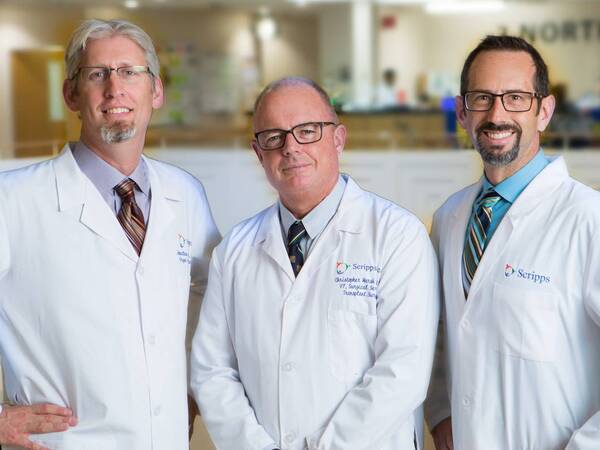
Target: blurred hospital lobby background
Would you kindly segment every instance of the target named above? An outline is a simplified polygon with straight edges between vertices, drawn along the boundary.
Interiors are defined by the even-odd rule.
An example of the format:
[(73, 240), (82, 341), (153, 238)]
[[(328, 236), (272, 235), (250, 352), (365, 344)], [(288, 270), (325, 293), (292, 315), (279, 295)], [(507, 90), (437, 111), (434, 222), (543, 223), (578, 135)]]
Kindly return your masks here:
[[(600, 0), (0, 0), (0, 172), (58, 154), (66, 142), (79, 139), (79, 118), (65, 108), (62, 96), (65, 44), (80, 21), (90, 18), (125, 18), (143, 27), (153, 38), (159, 52), (167, 103), (154, 114), (146, 139), (146, 154), (172, 162), (194, 174), (204, 183), (219, 230), (224, 234), (232, 225), (269, 205), (276, 199), (249, 144), (252, 138), (252, 104), (258, 92), (271, 81), (290, 74), (312, 78), (327, 90), (349, 132), (341, 167), (363, 186), (413, 211), (428, 227), (434, 210), (452, 193), (481, 177), (481, 162), (455, 118), (454, 97), (459, 91), (460, 70), (467, 54), (486, 34), (514, 34), (525, 38), (535, 45), (549, 66), (552, 91), (557, 99), (557, 111), (542, 139), (546, 154), (564, 154), (573, 177), (600, 189)], [(213, 449), (199, 421), (191, 450)], [(434, 448), (428, 439), (426, 450)]]

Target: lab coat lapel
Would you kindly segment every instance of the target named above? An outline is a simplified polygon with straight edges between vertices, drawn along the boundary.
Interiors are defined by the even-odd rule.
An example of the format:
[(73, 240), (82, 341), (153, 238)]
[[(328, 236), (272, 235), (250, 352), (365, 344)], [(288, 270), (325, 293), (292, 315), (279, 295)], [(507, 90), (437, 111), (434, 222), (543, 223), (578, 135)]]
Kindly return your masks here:
[[(352, 179), (348, 176), (345, 190), (336, 213), (330, 222), (314, 244), (308, 257), (298, 276), (299, 280), (307, 278), (310, 279), (318, 271), (320, 267), (339, 246), (344, 232), (359, 233), (361, 229), (361, 216), (360, 211), (365, 210), (361, 206), (364, 199), (364, 193)], [(355, 213), (351, 214), (354, 209)]]
[(489, 277), (493, 277), (493, 269), (504, 270), (505, 261), (500, 260), (509, 247), (510, 240), (522, 217), (530, 213), (545, 199), (553, 195), (555, 191), (568, 176), (563, 157), (553, 158), (551, 163), (536, 176), (519, 196), (504, 216), (488, 245), (478, 267), (468, 296), (476, 295), (479, 289), (490, 284), (485, 282)]
[(275, 262), (288, 277), (292, 282), (295, 278), (287, 252), (283, 240), (277, 203), (268, 208), (265, 212), (257, 234), (256, 242), (267, 255), (270, 258)]
[(90, 180), (80, 170), (72, 154), (68, 143), (59, 156), (55, 159), (53, 164), (55, 172), (59, 209), (63, 212), (77, 206), (82, 206), (79, 221), (97, 235), (107, 240), (129, 258), (134, 261), (138, 261), (138, 256), (126, 236), (115, 215)]
[(449, 244), (448, 253), (451, 263), (444, 265), (444, 271), (448, 273), (451, 281), (450, 285), (455, 286), (453, 297), (456, 299), (456, 305), (461, 312), (465, 306), (465, 301), (462, 277), (462, 261), (466, 231), (471, 214), (473, 204), (482, 187), (483, 179), (480, 179), (477, 183), (473, 184), (465, 193), (464, 199), (460, 204), (459, 208), (455, 211), (451, 223), (452, 230), (450, 234), (451, 238)]
[[(164, 247), (164, 234), (168, 232), (171, 224), (175, 218), (175, 214), (173, 210), (173, 202), (181, 202), (182, 198), (179, 192), (170, 184), (169, 180), (164, 177), (160, 178), (152, 160), (143, 156), (148, 168), (148, 173), (151, 189), (151, 201), (150, 212), (144, 244), (142, 250), (141, 257), (147, 254), (155, 254), (155, 249)], [(175, 244), (177, 236), (173, 235), (171, 239)]]
[(507, 213), (499, 224), (485, 250), (482, 258), (478, 266), (469, 291), (469, 299), (477, 295), (479, 290), (483, 287), (487, 287), (491, 291), (491, 284), (486, 282), (487, 278), (493, 275), (493, 269), (498, 268), (499, 260), (508, 246), (507, 245), (514, 230), (514, 224), (512, 219), (508, 213)]

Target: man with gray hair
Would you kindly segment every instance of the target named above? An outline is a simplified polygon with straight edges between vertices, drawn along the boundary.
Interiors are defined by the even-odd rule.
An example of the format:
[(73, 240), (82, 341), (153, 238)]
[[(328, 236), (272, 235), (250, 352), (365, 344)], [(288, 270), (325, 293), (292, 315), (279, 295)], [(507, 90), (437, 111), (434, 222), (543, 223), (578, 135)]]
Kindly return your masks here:
[(312, 81), (300, 78), (286, 78), (270, 84), (257, 99), (254, 114), (255, 137), (252, 145), (269, 181), (279, 194), (278, 202), (234, 228), (213, 253), (208, 286), (193, 343), (191, 385), (211, 437), (219, 450), (260, 449), (311, 450), (415, 450), (423, 420), (417, 412), (425, 397), (431, 368), (438, 314), (437, 263), (425, 228), (412, 214), (398, 206), (360, 188), (350, 177), (339, 172), (339, 160), (345, 144), (346, 130), (337, 117), (325, 92)]
[(82, 450), (180, 450), (188, 447), (187, 378), (187, 338), (191, 336), (206, 282), (209, 255), (219, 238), (202, 185), (195, 178), (178, 169), (142, 156), (145, 135), (153, 110), (162, 106), (163, 93), (158, 60), (152, 41), (144, 31), (127, 21), (86, 20), (75, 32), (66, 51), (67, 78), (62, 89), (67, 106), (81, 116), (80, 142), (67, 144), (57, 158), (0, 175), (0, 349), (7, 399), (0, 413), (0, 444), (7, 448)]

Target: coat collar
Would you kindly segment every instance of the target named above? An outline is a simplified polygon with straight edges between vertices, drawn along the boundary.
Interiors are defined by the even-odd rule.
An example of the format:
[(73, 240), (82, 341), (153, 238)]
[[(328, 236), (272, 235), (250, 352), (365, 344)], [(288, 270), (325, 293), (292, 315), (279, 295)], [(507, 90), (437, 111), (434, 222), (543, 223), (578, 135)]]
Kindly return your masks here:
[(83, 204), (86, 197), (86, 191), (89, 187), (89, 182), (83, 173), (79, 168), (73, 156), (70, 145), (75, 145), (73, 142), (65, 145), (60, 154), (52, 161), (55, 175), (59, 209), (61, 211), (65, 211)]
[[(363, 225), (362, 221), (357, 221), (356, 216), (351, 217), (352, 209), (356, 213), (357, 203), (363, 201), (364, 192), (349, 175), (344, 175), (346, 178), (346, 187), (337, 211), (332, 220), (330, 225), (333, 225), (336, 230), (354, 233), (359, 233), (363, 230)], [(272, 237), (281, 239), (281, 226), (279, 222), (278, 209), (278, 203), (275, 203), (265, 210), (255, 239), (255, 244), (260, 244)]]
[[(128, 240), (114, 213), (90, 181), (79, 168), (72, 154), (71, 148), (72, 144), (67, 144), (53, 162), (56, 184), (59, 211), (66, 212), (80, 207), (79, 221), (92, 231), (110, 242), (129, 258), (136, 262), (139, 258)], [(158, 237), (168, 226), (175, 216), (172, 210), (172, 201), (182, 201), (182, 195), (175, 187), (168, 177), (161, 177), (154, 161), (146, 157), (152, 195), (149, 221), (141, 258), (162, 240)]]
[[(325, 260), (325, 256), (329, 254), (337, 248), (340, 238), (340, 232), (347, 232), (356, 234), (361, 232), (363, 228), (362, 216), (356, 212), (361, 210), (360, 204), (364, 199), (364, 191), (346, 174), (347, 182), (343, 196), (337, 211), (330, 223), (322, 233), (311, 252), (310, 256), (297, 279), (309, 277), (317, 269), (319, 262)], [(278, 264), (292, 281), (294, 277), (282, 236), (278, 212), (278, 202), (263, 211), (255, 239), (254, 244), (262, 247), (265, 252)], [(335, 232), (333, 237), (331, 233), (331, 229)]]
[(511, 220), (515, 220), (527, 214), (538, 206), (541, 201), (550, 196), (554, 195), (554, 192), (569, 176), (566, 164), (562, 156), (554, 157), (550, 158), (551, 162), (534, 178), (516, 200), (506, 214)]
[[(554, 157), (550, 163), (533, 179), (509, 209), (497, 228), (487, 247), (475, 274), (469, 293), (469, 297), (475, 295), (484, 285), (483, 281), (492, 273), (494, 268), (498, 267), (498, 263), (504, 252), (513, 232), (518, 228), (519, 219), (537, 208), (542, 201), (551, 196), (569, 176), (563, 157)], [(468, 214), (461, 230), (457, 230), (455, 236), (461, 236), (460, 242), (464, 242), (464, 237), (469, 216)], [(474, 198), (463, 202), (469, 209), (469, 215)], [(469, 309), (469, 304), (465, 307)]]

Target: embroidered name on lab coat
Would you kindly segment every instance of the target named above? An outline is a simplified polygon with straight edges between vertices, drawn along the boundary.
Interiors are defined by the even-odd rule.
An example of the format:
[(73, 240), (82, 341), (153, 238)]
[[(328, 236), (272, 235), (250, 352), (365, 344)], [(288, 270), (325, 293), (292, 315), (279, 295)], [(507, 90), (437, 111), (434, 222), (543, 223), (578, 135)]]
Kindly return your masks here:
[(344, 296), (359, 297), (377, 298), (377, 287), (381, 270), (378, 266), (367, 264), (349, 263), (338, 261), (336, 264), (336, 275), (334, 279), (336, 284)]

